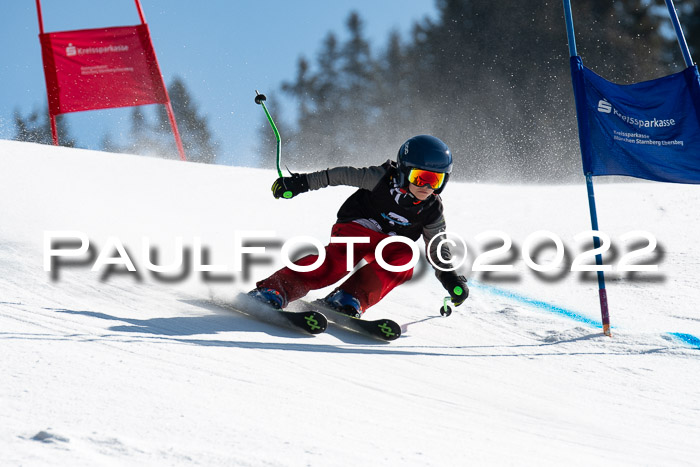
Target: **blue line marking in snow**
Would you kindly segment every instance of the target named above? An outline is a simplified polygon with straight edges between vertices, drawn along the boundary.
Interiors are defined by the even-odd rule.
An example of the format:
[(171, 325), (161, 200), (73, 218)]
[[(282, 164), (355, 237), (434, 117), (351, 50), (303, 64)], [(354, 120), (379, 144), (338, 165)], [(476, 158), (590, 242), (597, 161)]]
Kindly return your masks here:
[(676, 339), (681, 341), (692, 348), (700, 350), (700, 338), (697, 337), (690, 334), (672, 332), (668, 334)]
[[(571, 310), (559, 307), (550, 303), (545, 302), (524, 296), (511, 291), (488, 285), (475, 281), (468, 281), (471, 287), (483, 290), (487, 292), (538, 308), (570, 318), (581, 323), (587, 324), (596, 328), (601, 328), (604, 326), (599, 321), (595, 320)], [(667, 332), (666, 334), (680, 341), (692, 349), (700, 350), (700, 339), (691, 334), (685, 334), (681, 332)]]
[[(553, 313), (555, 313), (596, 328), (602, 328), (603, 326), (599, 321), (595, 320), (571, 310), (559, 307), (550, 303), (545, 302), (524, 296), (511, 291), (488, 285), (475, 281), (469, 281), (469, 286), (503, 297)], [(700, 339), (691, 334), (685, 334), (681, 332), (667, 332), (666, 334), (680, 341), (692, 349), (700, 350)]]
[[(493, 294), (503, 297), (547, 311), (561, 315), (596, 328), (602, 328), (602, 323), (571, 310), (559, 307), (543, 301), (533, 299), (510, 291), (481, 283), (477, 281), (470, 281), (469, 285), (474, 288), (480, 289)], [(700, 350), (700, 338), (686, 333), (671, 332), (666, 334), (688, 346), (691, 348)]]
[(602, 324), (598, 321), (580, 314), (574, 311), (559, 307), (543, 301), (537, 300), (503, 289), (483, 284), (483, 283), (472, 281), (470, 285), (496, 295), (504, 297), (526, 304), (554, 313), (559, 314), (574, 320), (591, 326), (597, 328), (602, 328)]

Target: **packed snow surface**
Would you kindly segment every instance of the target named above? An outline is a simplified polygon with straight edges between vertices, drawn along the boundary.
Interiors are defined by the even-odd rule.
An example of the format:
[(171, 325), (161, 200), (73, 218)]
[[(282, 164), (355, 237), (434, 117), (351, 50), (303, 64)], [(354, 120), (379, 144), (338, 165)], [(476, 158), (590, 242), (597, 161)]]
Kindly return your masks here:
[[(317, 337), (230, 310), (227, 304), (282, 265), (280, 244), (298, 236), (311, 236), (326, 244), (337, 208), (354, 189), (339, 186), (305, 194), (291, 200), (276, 200), (269, 194), (275, 171), (207, 165), (0, 141), (0, 465), (237, 465), (344, 466), (369, 465), (697, 465), (700, 461), (700, 214), (700, 189), (696, 186), (649, 183), (596, 183), (600, 230), (610, 236), (612, 248), (604, 257), (614, 270), (606, 275), (613, 337), (603, 336), (595, 274), (569, 271), (573, 260), (590, 246), (573, 236), (590, 229), (585, 186), (523, 186), (450, 182), (443, 195), (449, 230), (465, 240), (469, 257), (461, 269), (469, 275), (471, 296), (447, 318), (438, 314), (445, 293), (423, 259), (413, 279), (366, 313), (367, 319), (392, 318), (404, 326), (404, 336), (388, 345), (333, 326)], [(525, 263), (522, 252), (529, 236), (544, 229), (562, 240), (566, 254), (553, 271), (539, 273)], [(618, 272), (622, 257), (649, 244), (648, 237), (626, 232), (646, 231), (659, 242), (654, 250), (631, 260), (633, 264), (658, 264), (658, 272)], [(86, 239), (91, 247), (78, 257), (54, 260), (50, 273), (43, 268), (56, 230), (74, 238), (52, 246), (73, 251)], [(513, 264), (512, 272), (471, 272), (475, 256), (503, 245), (505, 236), (513, 240), (510, 250), (483, 259), (487, 264)], [(264, 249), (236, 273), (237, 237), (255, 237)], [(544, 240), (527, 245), (531, 255), (540, 265), (555, 261), (553, 241)], [(148, 262), (173, 269), (161, 274), (149, 271)], [(311, 293), (310, 299), (324, 296), (331, 288)], [(178, 251), (187, 258), (178, 270)]]

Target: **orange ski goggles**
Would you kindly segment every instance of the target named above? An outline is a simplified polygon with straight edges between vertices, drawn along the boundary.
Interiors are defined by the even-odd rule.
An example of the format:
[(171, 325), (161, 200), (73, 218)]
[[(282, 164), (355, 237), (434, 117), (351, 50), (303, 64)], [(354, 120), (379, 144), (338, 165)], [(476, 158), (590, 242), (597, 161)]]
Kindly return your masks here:
[(410, 170), (408, 177), (408, 181), (416, 186), (421, 187), (426, 185), (430, 186), (433, 190), (437, 190), (443, 185), (446, 173), (438, 173), (420, 169), (414, 168)]

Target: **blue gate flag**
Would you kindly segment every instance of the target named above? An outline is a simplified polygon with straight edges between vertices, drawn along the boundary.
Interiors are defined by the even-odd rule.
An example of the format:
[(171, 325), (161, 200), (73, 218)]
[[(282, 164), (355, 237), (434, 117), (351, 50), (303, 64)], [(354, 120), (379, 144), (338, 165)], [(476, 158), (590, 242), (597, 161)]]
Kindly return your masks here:
[(599, 175), (623, 175), (657, 181), (668, 182), (700, 184), (700, 76), (696, 65), (687, 68), (681, 72), (653, 80), (627, 85), (611, 83), (584, 66), (579, 56), (572, 56), (570, 61), (573, 80), (584, 174)]

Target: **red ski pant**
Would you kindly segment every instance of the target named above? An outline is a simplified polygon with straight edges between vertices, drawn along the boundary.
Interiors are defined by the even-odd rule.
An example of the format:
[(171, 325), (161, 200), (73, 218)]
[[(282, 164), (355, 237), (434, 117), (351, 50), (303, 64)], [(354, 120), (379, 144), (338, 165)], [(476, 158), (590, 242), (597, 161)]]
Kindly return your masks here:
[[(337, 223), (332, 228), (331, 237), (369, 237), (369, 243), (330, 243), (325, 247), (326, 259), (315, 271), (299, 272), (286, 267), (276, 272), (271, 276), (257, 283), (258, 287), (276, 289), (290, 302), (306, 295), (309, 291), (323, 288), (337, 282), (349, 273), (347, 264), (348, 250), (353, 250), (353, 268), (363, 259), (368, 262), (343, 282), (339, 288), (359, 299), (363, 311), (378, 302), (395, 287), (412, 278), (413, 268), (400, 272), (387, 271), (375, 261), (375, 249), (379, 242), (389, 236), (369, 229), (355, 223)], [(381, 256), (387, 264), (394, 266), (403, 266), (410, 262), (413, 252), (409, 245), (397, 242), (391, 242), (383, 249)], [(316, 261), (319, 255), (308, 255), (293, 263), (296, 265), (303, 266), (313, 265)]]

